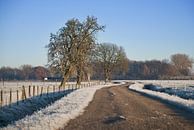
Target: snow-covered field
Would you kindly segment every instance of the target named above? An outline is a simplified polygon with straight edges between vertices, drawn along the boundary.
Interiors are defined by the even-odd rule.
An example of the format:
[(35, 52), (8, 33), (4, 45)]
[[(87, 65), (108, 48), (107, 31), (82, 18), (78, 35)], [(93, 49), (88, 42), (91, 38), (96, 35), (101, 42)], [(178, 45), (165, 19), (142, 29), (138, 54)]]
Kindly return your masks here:
[[(106, 85), (97, 85), (95, 86), (78, 89), (63, 97), (52, 104), (41, 110), (37, 111), (31, 115), (23, 118), (10, 124), (6, 127), (2, 128), (4, 130), (22, 129), (39, 130), (46, 129), (44, 130), (49, 130), (58, 129), (68, 123), (69, 120), (74, 118), (78, 116), (82, 113), (83, 113), (84, 109), (89, 103), (93, 98), (95, 91), (103, 87), (113, 86), (113, 84), (108, 84)], [(6, 114), (7, 114), (7, 118), (10, 118), (8, 113), (4, 113), (6, 118)], [(24, 109), (24, 112), (29, 110)], [(15, 112), (17, 113), (17, 109)]]
[(194, 80), (131, 80), (134, 82), (139, 82), (145, 84), (151, 84), (149, 83), (156, 85), (164, 87), (183, 87), (194, 86)]
[(50, 104), (51, 104), (57, 100), (70, 93), (74, 91), (75, 90), (67, 90), (63, 91), (46, 94), (41, 95), (43, 96), (35, 96), (30, 98), (23, 101), (20, 101), (16, 103), (12, 103), (11, 105), (1, 107), (0, 110), (0, 118), (1, 122), (0, 123), (0, 127), (5, 126), (11, 123), (12, 122), (16, 121), (23, 118), (27, 115), (31, 115), (34, 112), (43, 108), (44, 108)]
[[(132, 81), (136, 83), (130, 86), (129, 85), (129, 89), (133, 90), (146, 94), (150, 95), (150, 96), (164, 100), (168, 102), (184, 108), (193, 112), (194, 112), (194, 81), (192, 80), (170, 80), (166, 81), (158, 80), (147, 80), (145, 81), (139, 80), (137, 81)], [(153, 85), (148, 85), (148, 84), (152, 84)]]
[(13, 90), (11, 91), (21, 90), (22, 88), (22, 86), (28, 87), (29, 86), (55, 86), (53, 85), (57, 86), (60, 85), (60, 82), (51, 82), (35, 81), (6, 81), (4, 82), (0, 81), (0, 90), (9, 91), (10, 91), (11, 88)]
[[(1, 80), (0, 85), (0, 91), (2, 91), (2, 96), (0, 92), (0, 98), (1, 96), (3, 99), (3, 101), (0, 101), (1, 106), (9, 105), (9, 104), (17, 102), (17, 100), (22, 100), (22, 91), (24, 85), (26, 96), (28, 98), (32, 97), (33, 95), (38, 96), (36, 95), (40, 95), (41, 92), (44, 93), (52, 92), (57, 91), (59, 91), (59, 88), (60, 82), (50, 82), (32, 81), (21, 81), (3, 82)], [(63, 89), (67, 89), (71, 87), (76, 87), (76, 86), (75, 82), (67, 82), (66, 88), (61, 88)], [(84, 84), (87, 85), (91, 84), (90, 85), (99, 83), (98, 81), (94, 81), (89, 83), (87, 82), (83, 82), (82, 84), (84, 87)], [(11, 97), (12, 97), (10, 102), (10, 90), (11, 92)], [(33, 87), (35, 87), (35, 88), (33, 91)], [(18, 94), (17, 96), (17, 92), (18, 90)], [(30, 89), (29, 87), (30, 85)], [(32, 92), (34, 91), (34, 93)]]
[[(29, 86), (31, 86), (31, 94), (32, 96), (32, 89), (33, 89), (32, 87), (35, 86), (36, 87), (35, 91), (35, 95), (38, 95), (38, 90), (39, 92), (42, 86), (43, 88), (43, 93), (48, 92), (46, 91), (52, 92), (53, 90), (53, 86), (57, 86), (61, 83), (59, 82), (49, 82), (33, 81), (8, 81), (2, 82), (1, 80), (0, 85), (0, 90), (3, 91), (3, 102), (1, 102), (1, 106), (8, 105), (11, 103), (15, 103), (17, 100), (17, 90), (18, 92), (18, 100), (22, 100), (22, 87), (24, 86), (26, 93), (27, 98), (29, 98), (30, 97), (29, 92)], [(12, 93), (12, 100), (10, 103), (10, 90)], [(37, 88), (39, 85), (39, 90)], [(50, 87), (49, 88), (49, 89), (46, 88)]]
[[(12, 123), (8, 123), (8, 126), (0, 128), (4, 130), (20, 129), (41, 130), (43, 129), (48, 130), (58, 129), (62, 127), (67, 124), (69, 120), (75, 118), (81, 114), (92, 99), (96, 91), (102, 87), (113, 86), (113, 84), (104, 85), (95, 85), (88, 87), (83, 88), (72, 91), (64, 91), (53, 93), (46, 94), (42, 96), (42, 99), (38, 96), (28, 100), (23, 103), (21, 102), (20, 106), (15, 105), (15, 106), (8, 109), (0, 109), (0, 121), (6, 120)], [(175, 80), (171, 81), (153, 80), (138, 80), (134, 81), (130, 81), (136, 83), (130, 86), (129, 85), (129, 89), (143, 93), (152, 96), (152, 97), (161, 99), (191, 111), (194, 112), (194, 99), (184, 99), (175, 95), (167, 93), (163, 91), (157, 91), (150, 89), (144, 89), (146, 84), (152, 84), (155, 86), (160, 86), (161, 89), (176, 88), (181, 91), (186, 90), (192, 91), (194, 85), (194, 81), (183, 80), (179, 81)], [(19, 117), (14, 120), (17, 115)], [(28, 108), (36, 109), (31, 111), (32, 110)], [(119, 84), (114, 84), (117, 85)], [(39, 106), (41, 107), (36, 107)]]

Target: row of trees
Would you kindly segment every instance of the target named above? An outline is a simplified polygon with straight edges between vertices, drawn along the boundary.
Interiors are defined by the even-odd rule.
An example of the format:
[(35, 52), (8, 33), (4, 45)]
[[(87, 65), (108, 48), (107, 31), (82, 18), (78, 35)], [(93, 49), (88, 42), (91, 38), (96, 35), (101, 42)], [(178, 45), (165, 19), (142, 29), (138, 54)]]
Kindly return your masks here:
[(67, 20), (66, 26), (59, 29), (59, 31), (55, 34), (51, 34), (50, 38), (50, 42), (47, 46), (48, 50), (48, 64), (51, 69), (55, 72), (61, 72), (63, 79), (61, 83), (61, 86), (65, 86), (65, 84), (69, 78), (73, 75), (77, 75), (77, 84), (80, 84), (85, 71), (90, 63), (90, 59), (92, 50), (94, 48), (96, 41), (96, 33), (100, 31), (104, 31), (105, 27), (100, 25), (97, 23), (97, 19), (93, 17), (87, 17), (86, 21), (81, 22), (77, 19), (72, 19), (68, 21)]
[[(175, 54), (171, 56), (170, 60), (165, 60), (159, 61), (161, 60), (140, 61), (131, 61), (127, 59), (121, 64), (123, 65), (115, 68), (117, 69), (111, 68), (109, 68), (113, 70), (112, 71), (111, 75), (112, 79), (177, 79), (192, 78), (191, 75), (192, 65), (193, 61), (188, 55), (182, 54)], [(103, 71), (100, 63), (95, 63), (95, 73), (93, 78), (97, 79), (101, 79), (104, 78), (103, 75), (104, 72)], [(123, 68), (118, 68), (121, 67)]]
[(79, 85), (85, 76), (89, 80), (92, 73), (93, 68), (96, 64), (100, 65), (97, 67), (102, 69), (104, 76), (103, 76), (106, 82), (110, 79), (113, 70), (117, 68), (122, 68), (123, 63), (127, 58), (124, 49), (114, 44), (107, 43), (97, 44), (96, 39), (96, 34), (100, 31), (104, 31), (105, 26), (99, 25), (97, 22), (97, 18), (91, 17), (87, 17), (86, 21), (81, 22), (77, 19), (72, 19), (66, 22), (66, 26), (61, 28), (56, 34), (51, 34), (50, 41), (47, 47), (48, 49), (48, 63), (50, 68), (55, 72), (61, 72), (63, 79), (60, 86), (65, 86), (66, 81), (71, 77), (76, 75), (77, 84)]
[(46, 77), (50, 76), (49, 70), (46, 68), (41, 66), (33, 67), (30, 65), (22, 65), (21, 67), (17, 68), (5, 67), (1, 67), (0, 70), (0, 80), (42, 80)]
[(100, 31), (104, 31), (104, 26), (99, 25), (96, 18), (92, 17), (88, 17), (84, 22), (80, 22), (78, 19), (74, 19), (70, 20), (66, 23), (66, 26), (61, 28), (56, 34), (51, 34), (50, 42), (47, 47), (48, 47), (48, 51), (49, 67), (53, 70), (57, 72), (61, 72), (63, 79), (60, 86), (65, 85), (66, 81), (72, 76), (76, 74), (77, 84), (80, 84), (84, 77), (89, 77), (93, 72), (93, 78), (97, 79), (102, 78), (108, 81), (111, 77), (117, 79), (154, 79), (165, 78), (175, 76), (183, 76), (187, 75), (192, 67), (193, 60), (184, 54), (176, 54), (171, 56), (171, 62), (163, 61), (158, 61), (156, 60), (143, 62), (129, 61), (126, 56), (124, 49), (114, 44), (108, 43), (97, 44), (96, 39), (96, 33)]
[[(98, 44), (97, 41), (96, 34), (101, 31), (104, 31), (105, 26), (99, 25), (97, 22), (97, 18), (91, 17), (87, 17), (85, 21), (81, 22), (77, 19), (72, 19), (67, 21), (66, 25), (58, 30), (56, 34), (50, 34), (50, 43), (46, 46), (48, 49), (48, 65), (49, 71), (43, 67), (34, 67), (27, 65), (22, 66), (20, 69), (14, 69), (3, 67), (0, 71), (0, 78), (3, 77), (3, 79), (13, 79), (14, 77), (18, 77), (14, 79), (23, 79), (27, 80), (32, 79), (42, 79), (51, 75), (54, 76), (62, 77), (61, 86), (65, 86), (66, 82), (71, 78), (74, 77), (79, 85), (83, 80), (90, 80), (90, 75), (94, 79), (104, 79), (106, 82), (112, 78), (115, 79), (154, 79), (167, 78), (175, 76), (183, 76), (188, 75), (192, 66), (193, 60), (188, 56), (184, 54), (176, 54), (171, 56), (171, 61), (159, 61), (155, 60), (142, 62), (133, 61), (129, 61), (127, 57), (123, 48), (111, 43), (102, 43)], [(9, 72), (6, 75), (5, 72)]]
[[(102, 43), (104, 44), (99, 44), (95, 51), (95, 57), (90, 63), (90, 65), (84, 66), (83, 74), (81, 80), (88, 80), (88, 75), (90, 75), (92, 79), (98, 79), (103, 80), (104, 78), (107, 82), (108, 79), (174, 79), (178, 78), (181, 79), (187, 76), (191, 75), (192, 59), (188, 56), (184, 54), (178, 54), (172, 55), (170, 61), (166, 60), (158, 61), (160, 60), (142, 61), (129, 61), (124, 53), (124, 49), (113, 44), (107, 43)], [(47, 68), (41, 66), (33, 67), (30, 65), (23, 65), (18, 68), (4, 67), (0, 68), (0, 80), (42, 80), (46, 77), (56, 77), (52, 79), (59, 79), (62, 77), (62, 73), (60, 71), (53, 73)], [(76, 79), (76, 72), (70, 78)]]

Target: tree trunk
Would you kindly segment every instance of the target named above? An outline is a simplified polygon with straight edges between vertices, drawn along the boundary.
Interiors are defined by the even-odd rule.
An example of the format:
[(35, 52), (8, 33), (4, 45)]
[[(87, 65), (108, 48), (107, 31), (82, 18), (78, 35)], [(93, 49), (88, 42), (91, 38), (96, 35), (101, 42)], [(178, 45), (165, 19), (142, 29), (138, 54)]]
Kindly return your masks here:
[(70, 70), (70, 69), (67, 71), (66, 72), (63, 76), (63, 78), (61, 82), (60, 87), (62, 87), (63, 86), (64, 88), (69, 77), (71, 71)]
[(77, 74), (77, 85), (81, 85), (81, 81), (82, 75), (81, 71), (78, 67)]
[(62, 86), (64, 81), (64, 77), (63, 77), (61, 82), (60, 85), (61, 86)]
[(106, 69), (105, 68), (104, 73), (105, 82), (106, 84), (109, 80), (108, 74), (108, 70)]
[(107, 68), (103, 71), (106, 71), (104, 73), (105, 83), (109, 82), (111, 77), (111, 68), (109, 68), (111, 67)]

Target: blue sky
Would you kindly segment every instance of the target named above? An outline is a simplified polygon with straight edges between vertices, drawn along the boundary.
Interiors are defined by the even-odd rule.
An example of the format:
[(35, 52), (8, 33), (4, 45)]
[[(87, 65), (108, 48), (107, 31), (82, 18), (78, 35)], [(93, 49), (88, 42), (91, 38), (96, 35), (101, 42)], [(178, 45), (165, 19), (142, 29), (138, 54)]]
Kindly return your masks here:
[(134, 60), (168, 59), (172, 54), (179, 53), (185, 53), (194, 58), (194, 0), (98, 0), (94, 1), (88, 0), (34, 0), (0, 0), (0, 67), (5, 66), (18, 67), (23, 64), (32, 64), (33, 66), (40, 65), (47, 65), (47, 49), (44, 47), (48, 44), (50, 33), (54, 33), (61, 27), (65, 25), (66, 21), (72, 18), (77, 18), (83, 21), (88, 15), (97, 17), (99, 24), (106, 25), (105, 32), (100, 32), (97, 36), (99, 42), (109, 42), (117, 44), (124, 47), (129, 59)]

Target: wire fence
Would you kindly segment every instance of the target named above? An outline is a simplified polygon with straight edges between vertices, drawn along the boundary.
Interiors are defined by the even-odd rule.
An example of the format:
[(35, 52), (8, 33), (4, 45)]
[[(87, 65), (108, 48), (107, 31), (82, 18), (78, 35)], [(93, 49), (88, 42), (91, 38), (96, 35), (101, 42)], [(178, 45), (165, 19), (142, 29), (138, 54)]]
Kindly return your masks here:
[[(31, 85), (25, 86), (27, 85), (22, 85), (21, 87), (15, 88), (14, 89), (10, 88), (9, 90), (7, 89), (1, 89), (0, 92), (0, 107), (6, 106), (11, 104), (14, 103), (19, 103), (19, 101), (23, 101), (27, 99), (31, 98), (35, 96), (40, 96), (40, 97), (44, 94), (55, 93), (67, 90), (72, 90), (79, 89), (87, 87), (90, 87), (98, 85), (102, 85), (104, 82), (97, 81), (95, 82), (85, 82), (80, 85), (78, 85), (74, 83), (69, 83), (65, 86), (55, 85), (40, 85), (42, 86), (36, 85)], [(6, 87), (7, 86), (3, 87), (6, 88)]]

